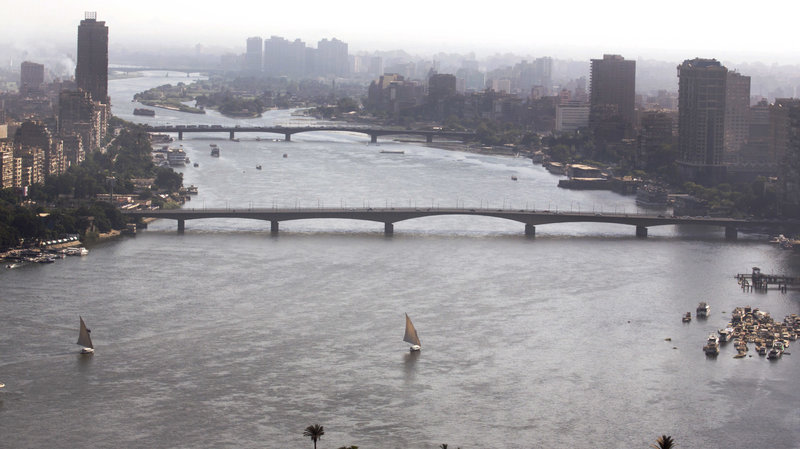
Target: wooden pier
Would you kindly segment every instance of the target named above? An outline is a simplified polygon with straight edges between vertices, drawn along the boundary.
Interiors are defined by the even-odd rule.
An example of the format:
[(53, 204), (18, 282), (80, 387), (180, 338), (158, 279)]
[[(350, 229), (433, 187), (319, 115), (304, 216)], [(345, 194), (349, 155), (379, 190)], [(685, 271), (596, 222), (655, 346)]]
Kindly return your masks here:
[(744, 291), (756, 291), (765, 292), (771, 289), (777, 289), (784, 293), (789, 289), (800, 288), (800, 277), (795, 277), (783, 275), (767, 274), (762, 273), (759, 267), (753, 267), (752, 273), (748, 274), (736, 274), (737, 281), (741, 286)]

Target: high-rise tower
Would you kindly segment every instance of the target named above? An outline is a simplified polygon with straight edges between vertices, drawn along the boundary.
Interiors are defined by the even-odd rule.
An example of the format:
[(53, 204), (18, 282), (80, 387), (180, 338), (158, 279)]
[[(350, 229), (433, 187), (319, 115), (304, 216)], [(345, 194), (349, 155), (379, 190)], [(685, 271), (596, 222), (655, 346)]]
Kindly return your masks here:
[(245, 71), (251, 74), (259, 74), (262, 72), (263, 64), (263, 38), (256, 36), (255, 37), (251, 37), (246, 40), (245, 67)]
[(604, 55), (602, 59), (591, 59), (590, 98), (591, 107), (590, 120), (590, 126), (595, 133), (596, 138), (601, 141), (611, 142), (620, 140), (631, 135), (635, 120), (635, 60), (625, 60), (621, 55)]
[(727, 68), (714, 59), (696, 59), (686, 60), (678, 67), (679, 89), (679, 114), (678, 118), (680, 159), (679, 169), (683, 178), (709, 185), (718, 184), (725, 176), (725, 168), (723, 164), (726, 97)]
[(103, 21), (97, 22), (95, 12), (86, 12), (84, 21), (83, 19), (78, 28), (78, 40), (77, 63), (75, 77), (78, 88), (82, 89), (90, 93), (93, 100), (105, 104), (109, 104), (108, 93), (108, 28)]

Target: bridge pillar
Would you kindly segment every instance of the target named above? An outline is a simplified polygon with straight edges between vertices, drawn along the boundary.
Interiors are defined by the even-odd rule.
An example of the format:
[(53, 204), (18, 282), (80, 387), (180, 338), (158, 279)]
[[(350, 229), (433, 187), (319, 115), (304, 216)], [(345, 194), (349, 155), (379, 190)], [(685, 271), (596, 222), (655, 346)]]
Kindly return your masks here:
[(725, 228), (725, 236), (726, 240), (732, 241), (738, 239), (738, 235), (737, 228), (733, 226), (728, 226), (726, 227)]
[(525, 235), (529, 237), (535, 237), (535, 226), (531, 224), (525, 224)]
[(289, 133), (285, 134), (285, 139), (283, 139), (287, 142), (290, 142), (291, 140), (291, 134), (287, 134)]
[(646, 238), (648, 234), (648, 230), (647, 227), (641, 225), (637, 225), (636, 228), (636, 237), (642, 238)]
[(377, 134), (370, 134), (371, 141), (369, 142), (373, 143), (377, 143)]
[(181, 219), (179, 219), (177, 225), (177, 231), (179, 234), (183, 234), (185, 230), (185, 220)]
[(385, 222), (384, 233), (387, 236), (393, 235), (393, 223), (389, 222)]
[(274, 220), (270, 222), (271, 224), (271, 234), (278, 234), (279, 230), (279, 222), (276, 220)]
[(184, 132), (180, 131), (178, 133), (178, 140), (183, 140), (183, 133)]
[(433, 141), (433, 136), (432, 134), (428, 134), (427, 136), (426, 134), (426, 142), (428, 143), (432, 143)]
[(234, 131), (230, 131), (229, 134), (229, 138), (230, 140), (234, 140), (235, 136), (235, 132)]

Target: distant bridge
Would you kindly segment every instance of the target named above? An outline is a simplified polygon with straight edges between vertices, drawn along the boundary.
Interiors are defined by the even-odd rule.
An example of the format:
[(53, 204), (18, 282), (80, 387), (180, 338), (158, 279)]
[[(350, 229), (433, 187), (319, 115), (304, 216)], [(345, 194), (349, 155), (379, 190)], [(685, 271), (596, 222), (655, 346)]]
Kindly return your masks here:
[(227, 132), (231, 140), (235, 139), (235, 133), (248, 132), (283, 134), (285, 141), (290, 141), (293, 134), (317, 131), (332, 131), (359, 133), (369, 135), (372, 143), (377, 143), (378, 136), (395, 135), (411, 135), (424, 136), (429, 144), (433, 141), (433, 137), (457, 139), (461, 140), (475, 136), (476, 133), (434, 130), (412, 130), (388, 128), (379, 128), (348, 126), (310, 126), (294, 127), (272, 126), (233, 126), (211, 125), (190, 125), (162, 126), (151, 125), (144, 126), (145, 132), (178, 133), (178, 140), (183, 140), (184, 133), (198, 133)]
[(800, 229), (800, 221), (780, 221), (736, 219), (732, 218), (674, 217), (658, 215), (606, 213), (588, 213), (494, 209), (482, 208), (478, 209), (456, 208), (366, 208), (254, 208), (137, 210), (123, 211), (127, 216), (143, 218), (147, 217), (178, 220), (178, 233), (184, 233), (186, 220), (214, 218), (238, 218), (270, 221), (272, 234), (278, 233), (280, 221), (308, 219), (345, 219), (362, 220), (383, 223), (385, 235), (393, 235), (394, 223), (406, 220), (430, 216), (453, 215), (480, 216), (500, 218), (523, 223), (526, 236), (535, 236), (535, 225), (576, 222), (611, 223), (630, 225), (635, 227), (637, 237), (646, 238), (648, 227), (654, 226), (687, 224), (711, 226), (724, 228), (726, 240), (735, 240), (741, 227), (753, 228), (757, 227), (779, 231), (789, 228)]

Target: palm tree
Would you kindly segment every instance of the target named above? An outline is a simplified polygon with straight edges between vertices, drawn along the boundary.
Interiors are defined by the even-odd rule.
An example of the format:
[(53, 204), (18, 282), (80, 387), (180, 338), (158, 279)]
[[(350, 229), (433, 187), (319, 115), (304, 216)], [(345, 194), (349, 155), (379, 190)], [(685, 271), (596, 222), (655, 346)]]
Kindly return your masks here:
[(314, 449), (316, 449), (316, 444), (318, 440), (320, 440), (322, 435), (324, 435), (324, 427), (318, 424), (314, 424), (307, 427), (304, 431), (303, 435), (311, 438), (314, 443)]
[(652, 444), (651, 447), (655, 449), (672, 449), (678, 446), (677, 445), (671, 436), (663, 435), (656, 440), (656, 444)]

